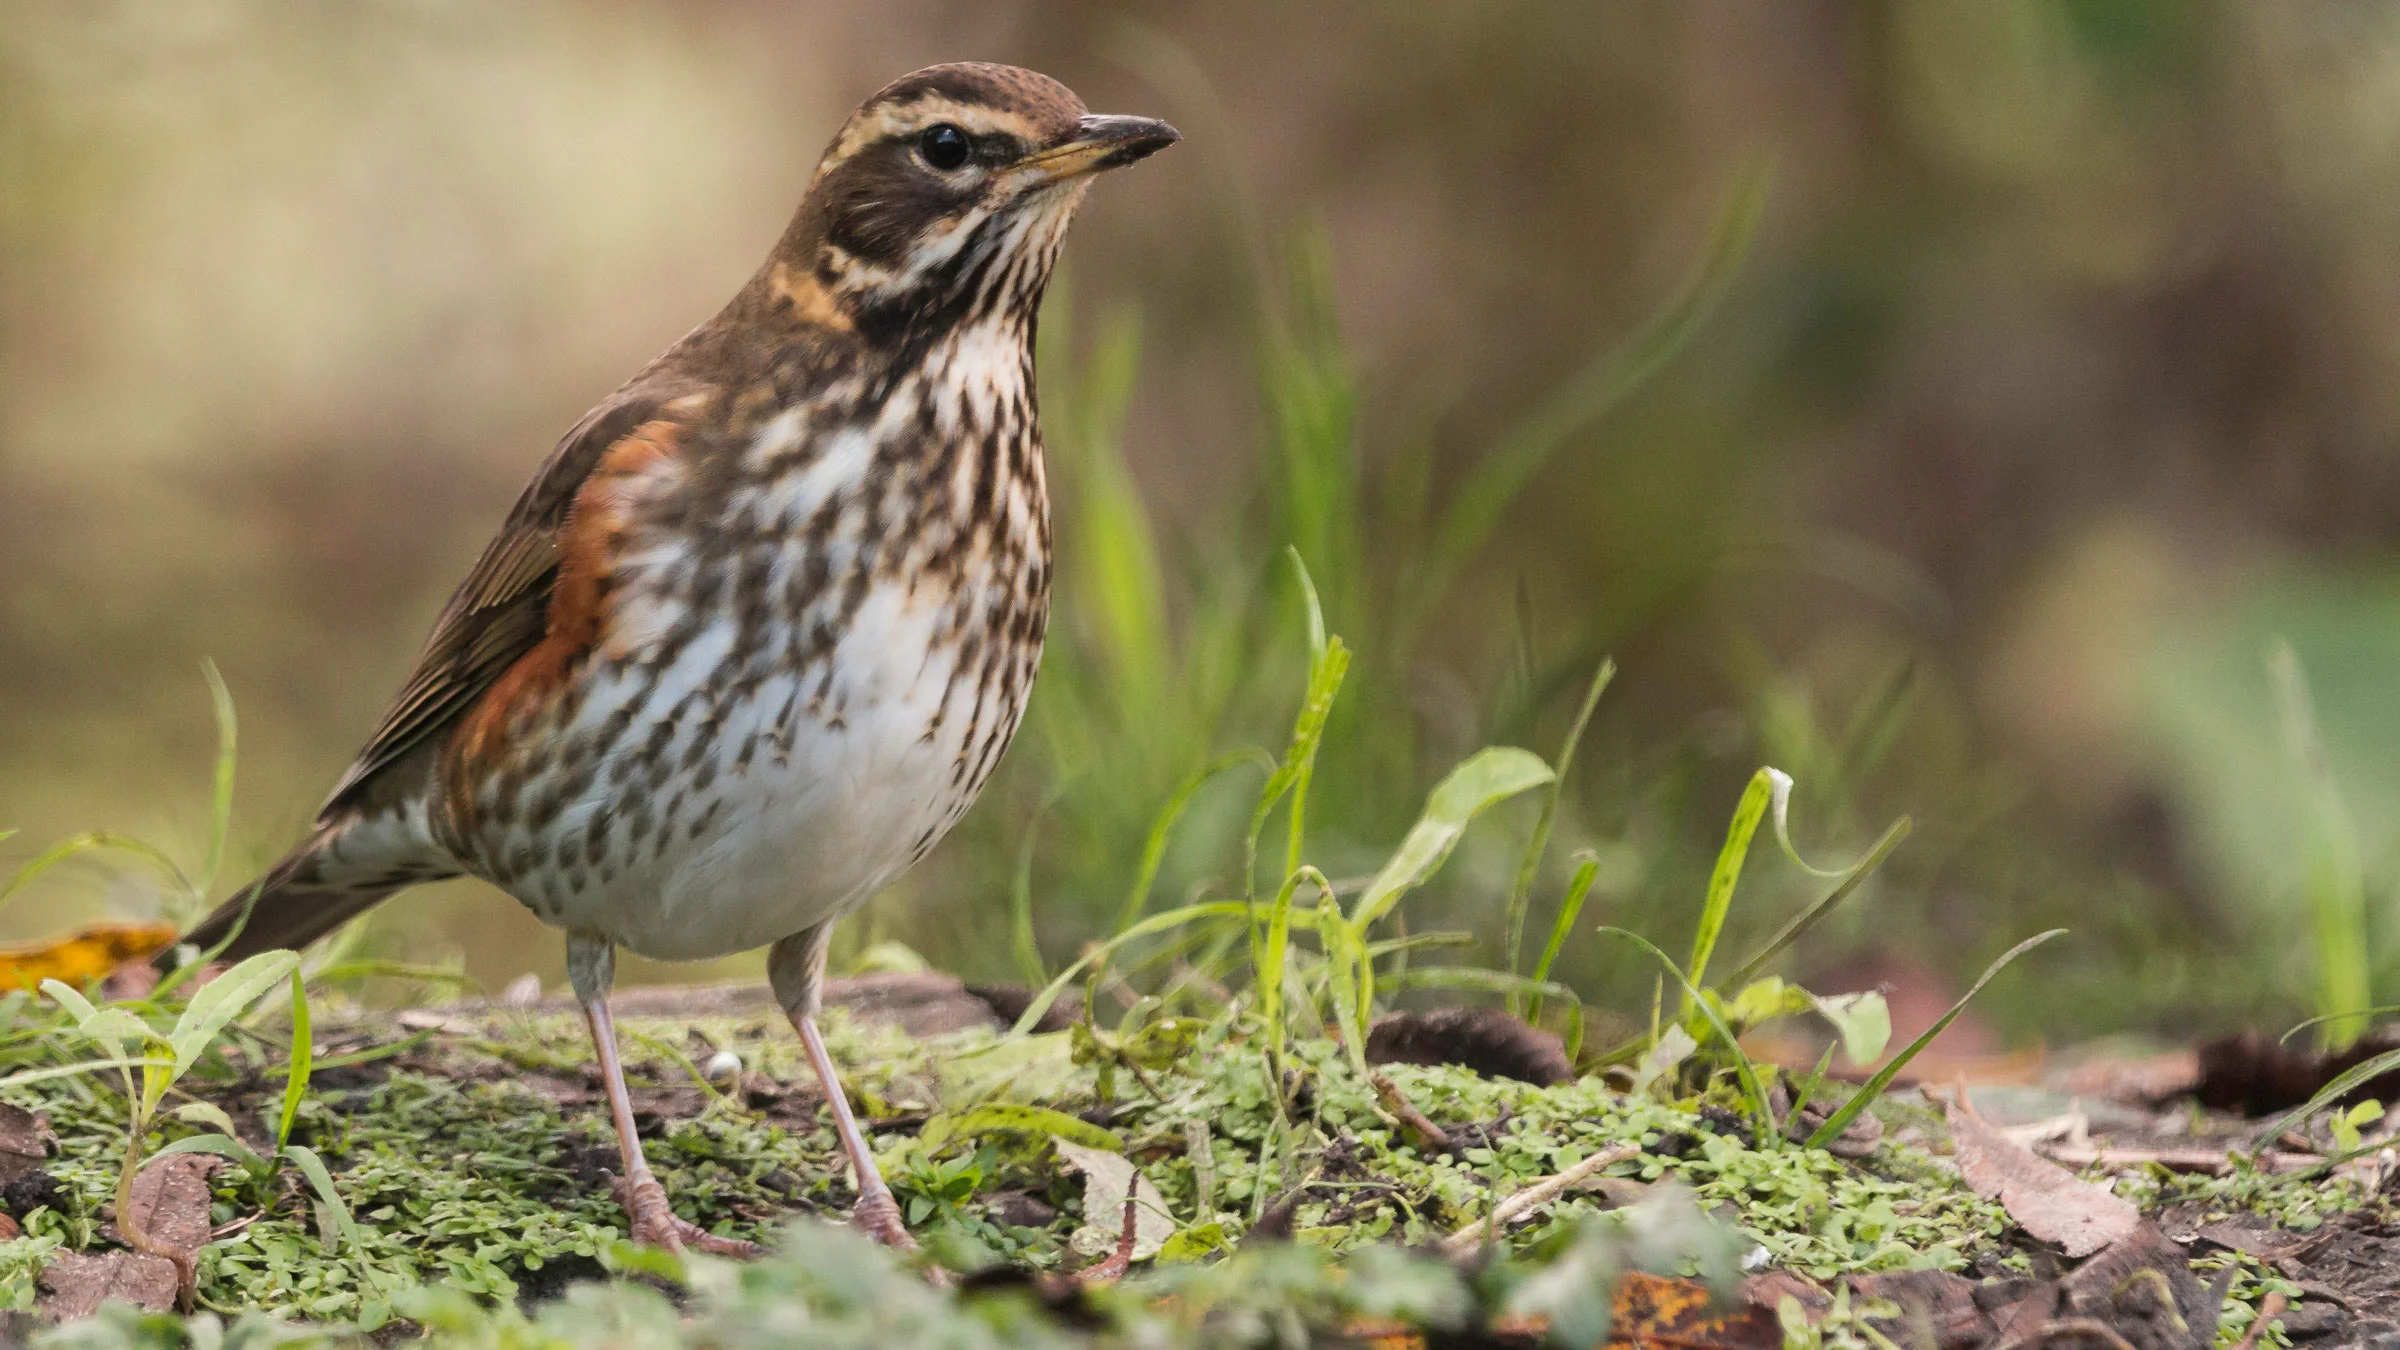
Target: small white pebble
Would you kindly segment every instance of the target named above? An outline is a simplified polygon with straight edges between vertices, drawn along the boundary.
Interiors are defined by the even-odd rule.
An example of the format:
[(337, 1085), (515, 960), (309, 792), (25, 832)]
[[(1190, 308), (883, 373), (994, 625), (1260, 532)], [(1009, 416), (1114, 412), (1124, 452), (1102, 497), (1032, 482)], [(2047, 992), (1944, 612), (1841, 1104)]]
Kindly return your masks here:
[(1765, 1269), (1772, 1262), (1772, 1255), (1763, 1245), (1754, 1247), (1741, 1258), (1740, 1266), (1744, 1272), (1755, 1272)]
[(730, 1079), (739, 1074), (743, 1066), (740, 1057), (732, 1050), (718, 1050), (706, 1063), (703, 1070), (705, 1077), (713, 1081)]

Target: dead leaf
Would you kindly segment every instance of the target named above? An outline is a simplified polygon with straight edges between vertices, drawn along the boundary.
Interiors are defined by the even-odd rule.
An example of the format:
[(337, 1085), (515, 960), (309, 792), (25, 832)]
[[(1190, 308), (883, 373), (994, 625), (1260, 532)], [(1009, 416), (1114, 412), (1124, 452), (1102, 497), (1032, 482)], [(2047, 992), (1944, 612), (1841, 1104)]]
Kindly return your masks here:
[(2214, 1342), (2224, 1290), (2209, 1288), (2195, 1275), (2185, 1252), (2146, 1220), (2125, 1236), (2060, 1282), (2061, 1314), (2099, 1321), (2137, 1350), (2203, 1350)]
[(121, 1299), (149, 1311), (164, 1312), (176, 1305), (180, 1279), (175, 1264), (166, 1258), (119, 1250), (99, 1255), (60, 1253), (53, 1257), (38, 1279), (41, 1292), (35, 1311), (46, 1320), (62, 1322), (91, 1316), (106, 1299)]
[(153, 1246), (190, 1254), (208, 1241), (211, 1230), (211, 1180), (226, 1160), (210, 1154), (174, 1154), (151, 1162), (135, 1176), (130, 1197), (136, 1225)]
[(1052, 1142), (1062, 1161), (1085, 1177), (1084, 1211), (1086, 1223), (1070, 1241), (1093, 1256), (1116, 1248), (1119, 1236), (1117, 1216), (1122, 1215), (1130, 1188), (1135, 1204), (1135, 1237), (1131, 1259), (1140, 1260), (1156, 1255), (1177, 1227), (1158, 1189), (1123, 1155), (1054, 1138)]
[(46, 1117), (12, 1105), (0, 1103), (0, 1182), (10, 1181), (40, 1168), (48, 1156), (52, 1136)]
[[(1784, 1343), (1780, 1322), (1772, 1309), (1745, 1303), (1717, 1303), (1709, 1286), (1701, 1281), (1635, 1273), (1622, 1276), (1613, 1296), (1607, 1350), (1779, 1350)], [(1360, 1323), (1343, 1328), (1343, 1342), (1387, 1350), (1426, 1350), (1430, 1342), (1423, 1333), (1398, 1323)], [(1501, 1317), (1488, 1328), (1488, 1338), (1458, 1342), (1506, 1346), (1548, 1343), (1548, 1319), (1536, 1317)]]
[(38, 986), (46, 978), (77, 986), (104, 977), (121, 965), (146, 959), (169, 946), (179, 932), (172, 924), (113, 922), (88, 926), (62, 937), (31, 943), (0, 945), (0, 988)]
[[(225, 1161), (213, 1155), (179, 1154), (156, 1160), (134, 1177), (130, 1200), (134, 1228), (142, 1234), (152, 1251), (116, 1251), (98, 1255), (59, 1253), (39, 1278), (45, 1294), (37, 1303), (37, 1312), (55, 1321), (90, 1315), (105, 1298), (123, 1298), (151, 1311), (166, 1311), (190, 1290), (195, 1252), (211, 1238), (210, 1179)], [(111, 1228), (109, 1235), (123, 1240), (122, 1231)]]
[(1613, 1350), (1768, 1350), (1784, 1344), (1779, 1321), (1773, 1312), (1750, 1305), (1719, 1305), (1708, 1285), (1700, 1281), (1635, 1273), (1623, 1277), (1614, 1295), (1608, 1346)]
[(2069, 1257), (2085, 1257), (2134, 1232), (2140, 1217), (2132, 1203), (2022, 1148), (1955, 1099), (1945, 1109), (1960, 1172), (1972, 1190), (1984, 1198), (1998, 1200), (2012, 1219), (2035, 1238), (2058, 1244)]
[(2055, 1084), (2058, 1090), (2076, 1097), (2154, 1106), (2196, 1090), (2202, 1082), (2200, 1058), (2195, 1050), (2188, 1048), (2137, 1058), (2105, 1056), (2082, 1061), (2059, 1076)]

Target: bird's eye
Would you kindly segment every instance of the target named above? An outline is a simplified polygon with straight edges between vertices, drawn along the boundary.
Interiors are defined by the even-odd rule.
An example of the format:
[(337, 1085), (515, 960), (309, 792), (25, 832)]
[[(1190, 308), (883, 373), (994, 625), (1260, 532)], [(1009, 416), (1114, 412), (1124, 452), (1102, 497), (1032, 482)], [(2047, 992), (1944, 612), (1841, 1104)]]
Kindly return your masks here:
[(947, 172), (957, 170), (966, 164), (971, 154), (971, 143), (967, 135), (957, 126), (943, 122), (927, 129), (919, 135), (918, 149), (926, 163), (937, 170)]

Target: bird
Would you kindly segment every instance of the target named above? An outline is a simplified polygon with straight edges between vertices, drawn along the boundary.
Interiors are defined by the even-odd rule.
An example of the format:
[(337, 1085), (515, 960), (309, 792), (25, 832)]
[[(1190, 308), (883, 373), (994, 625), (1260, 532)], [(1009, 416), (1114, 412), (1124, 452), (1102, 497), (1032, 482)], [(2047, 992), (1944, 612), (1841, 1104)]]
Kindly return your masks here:
[(1047, 632), (1052, 542), (1032, 360), (1037, 315), (1068, 228), (1096, 177), (1177, 143), (1180, 133), (1156, 118), (1097, 115), (1056, 79), (1015, 66), (956, 62), (908, 73), (867, 98), (838, 129), (769, 257), (729, 303), (595, 406), (556, 444), (448, 604), (390, 708), (326, 800), (307, 839), (182, 936), (160, 966), (305, 946), (408, 886), (465, 875), (486, 880), (564, 934), (570, 984), (590, 1030), (624, 1169), (614, 1184), (635, 1241), (672, 1250), (752, 1251), (676, 1216), (638, 1141), (608, 1000), (618, 948), (661, 960), (705, 960), (766, 946), (769, 984), (807, 1051), (856, 1183), (852, 1221), (886, 1245), (914, 1245), (846, 1098), (816, 1023), (833, 925), (923, 859), (977, 797), (1018, 726)]

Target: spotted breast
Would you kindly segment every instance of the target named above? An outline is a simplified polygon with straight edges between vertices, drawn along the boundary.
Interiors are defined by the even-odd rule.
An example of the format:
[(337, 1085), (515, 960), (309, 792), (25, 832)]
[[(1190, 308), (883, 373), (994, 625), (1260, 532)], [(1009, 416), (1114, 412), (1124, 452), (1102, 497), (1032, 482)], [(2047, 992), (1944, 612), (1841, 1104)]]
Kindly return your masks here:
[(865, 361), (841, 372), (765, 371), (730, 417), (712, 421), (706, 395), (612, 443), (577, 496), (561, 536), (562, 574), (546, 645), (512, 668), (450, 742), (433, 829), (450, 853), (561, 928), (598, 933), (644, 956), (688, 960), (756, 947), (847, 912), (924, 855), (973, 800), (1017, 727), (1046, 629), (1050, 530), (1030, 367), (1031, 316), (1003, 306), (933, 342), (904, 377)]

